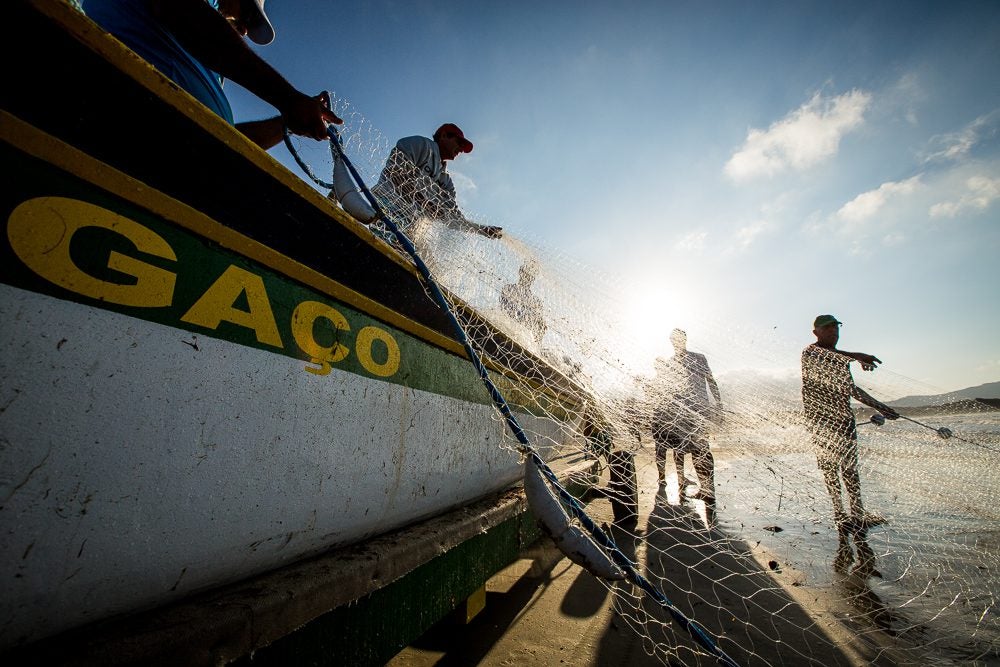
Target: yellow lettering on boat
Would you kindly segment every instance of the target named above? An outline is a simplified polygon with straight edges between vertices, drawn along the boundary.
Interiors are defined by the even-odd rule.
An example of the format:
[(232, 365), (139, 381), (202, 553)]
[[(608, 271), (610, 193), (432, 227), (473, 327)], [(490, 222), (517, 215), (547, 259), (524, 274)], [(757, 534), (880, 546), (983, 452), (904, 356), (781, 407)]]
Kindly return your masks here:
[[(356, 353), (359, 361), (366, 370), (374, 375), (381, 377), (389, 377), (396, 373), (400, 364), (400, 350), (396, 341), (389, 333), (377, 327), (367, 326), (358, 331), (356, 342)], [(374, 341), (381, 341), (385, 346), (387, 351), (386, 360), (382, 363), (375, 362), (372, 353)]]
[(12, 211), (8, 221), (8, 236), (13, 251), (31, 270), (54, 284), (81, 295), (121, 305), (145, 307), (162, 307), (171, 305), (176, 278), (174, 273), (115, 251), (109, 253), (107, 267), (136, 279), (135, 284), (123, 284), (100, 279), (86, 273), (75, 264), (70, 253), (71, 242), (75, 233), (84, 228), (91, 227), (109, 230), (129, 240), (139, 252), (173, 261), (177, 260), (174, 251), (163, 238), (135, 221), (90, 203), (62, 197), (39, 197), (23, 202)]
[[(215, 330), (223, 320), (253, 330), (259, 342), (277, 347), (283, 346), (268, 296), (261, 277), (231, 264), (182, 317), (182, 321), (198, 325)], [(246, 294), (249, 311), (243, 311), (233, 306), (242, 293)]]
[(306, 371), (323, 376), (331, 372), (331, 364), (343, 360), (349, 353), (349, 349), (338, 341), (328, 347), (319, 344), (315, 339), (314, 335), (316, 319), (323, 318), (330, 322), (336, 330), (350, 331), (349, 322), (340, 312), (325, 304), (314, 301), (303, 301), (293, 311), (291, 323), (292, 332), (297, 344), (310, 358), (310, 363), (318, 365), (319, 368), (306, 367)]

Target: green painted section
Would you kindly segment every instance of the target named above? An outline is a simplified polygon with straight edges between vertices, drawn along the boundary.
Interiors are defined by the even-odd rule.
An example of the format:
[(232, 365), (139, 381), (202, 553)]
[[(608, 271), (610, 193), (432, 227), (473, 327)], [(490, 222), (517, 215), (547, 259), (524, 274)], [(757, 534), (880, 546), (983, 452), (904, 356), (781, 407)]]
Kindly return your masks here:
[[(241, 256), (221, 248), (133, 204), (4, 144), (0, 146), (0, 163), (7, 182), (0, 193), (0, 215), (7, 226), (12, 211), (22, 203), (40, 197), (61, 197), (86, 202), (133, 220), (162, 238), (176, 254), (176, 261), (139, 252), (132, 240), (115, 231), (95, 226), (84, 226), (73, 235), (69, 251), (74, 265), (85, 274), (109, 283), (134, 285), (137, 279), (108, 267), (113, 251), (177, 276), (167, 307), (142, 307), (123, 305), (86, 296), (56, 285), (26, 266), (14, 251), (6, 232), (0, 240), (0, 280), (13, 286), (242, 345), (302, 360), (304, 373), (312, 358), (300, 348), (292, 331), (293, 312), (300, 303), (312, 301), (327, 305), (345, 318), (349, 328), (337, 328), (325, 316), (315, 319), (311, 336), (320, 346), (342, 345), (349, 351), (343, 359), (332, 364), (332, 368), (466, 401), (490, 405), (490, 397), (469, 362), (302, 285)], [(264, 286), (267, 304), (280, 337), (280, 346), (261, 342), (255, 329), (223, 319), (215, 329), (183, 321), (183, 317), (231, 266), (260, 278)], [(399, 347), (399, 367), (391, 376), (373, 375), (359, 360), (356, 335), (363, 327), (375, 327), (387, 333)], [(505, 377), (493, 378), (511, 403), (536, 415), (565, 416), (565, 407), (543, 393), (519, 387)], [(387, 362), (388, 345), (377, 338), (370, 346), (370, 356), (378, 366)], [(224, 308), (249, 313), (248, 292), (243, 290)]]
[(304, 666), (381, 665), (446, 615), (481, 586), (496, 572), (515, 560), (522, 549), (541, 535), (529, 513), (525, 513), (465, 542), (413, 571), (403, 578), (352, 603), (321, 616), (295, 633), (254, 652), (252, 659), (246, 657), (232, 664), (246, 667), (295, 665)]
[[(347, 605), (324, 614), (294, 633), (279, 640), (232, 663), (236, 667), (274, 667), (292, 665), (317, 667), (350, 665), (356, 667), (382, 665), (452, 611), (496, 573), (516, 560), (521, 552), (542, 535), (530, 511), (526, 511), (465, 542), (421, 566), (395, 582)], [(571, 484), (567, 488), (576, 495), (582, 496), (590, 487)]]

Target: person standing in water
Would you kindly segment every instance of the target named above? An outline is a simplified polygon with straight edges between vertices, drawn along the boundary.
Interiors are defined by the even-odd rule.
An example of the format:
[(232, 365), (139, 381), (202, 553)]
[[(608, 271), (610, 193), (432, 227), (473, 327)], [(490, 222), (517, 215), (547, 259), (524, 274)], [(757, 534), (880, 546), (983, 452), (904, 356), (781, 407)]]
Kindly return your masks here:
[(664, 485), (667, 450), (671, 449), (681, 496), (688, 483), (684, 474), (684, 456), (689, 453), (699, 481), (700, 490), (696, 497), (704, 499), (707, 504), (715, 504), (714, 461), (708, 441), (708, 421), (720, 422), (723, 411), (720, 392), (704, 354), (687, 351), (687, 334), (675, 328), (669, 336), (675, 352), (669, 360), (656, 359), (656, 376), (652, 393), (654, 404), (652, 419), (652, 432), (654, 437), (658, 483)]
[[(863, 530), (884, 523), (885, 519), (877, 515), (868, 513), (863, 506), (859, 473), (856, 423), (851, 406), (851, 397), (879, 412), (888, 419), (896, 419), (900, 416), (894, 409), (877, 400), (855, 385), (850, 369), (850, 362), (858, 361), (864, 370), (873, 371), (882, 361), (871, 354), (841, 351), (837, 349), (841, 323), (831, 314), (815, 317), (813, 333), (817, 340), (804, 349), (801, 356), (803, 405), (806, 422), (817, 452), (817, 461), (833, 504), (834, 519), (838, 529)], [(848, 498), (848, 511), (843, 506), (841, 488), (842, 483)]]

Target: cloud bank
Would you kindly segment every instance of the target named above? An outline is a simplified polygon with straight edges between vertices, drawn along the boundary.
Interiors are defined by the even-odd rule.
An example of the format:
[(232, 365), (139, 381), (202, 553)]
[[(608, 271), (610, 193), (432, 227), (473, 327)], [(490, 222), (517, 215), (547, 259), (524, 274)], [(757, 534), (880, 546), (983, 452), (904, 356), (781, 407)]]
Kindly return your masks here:
[(902, 181), (883, 183), (876, 189), (862, 193), (842, 206), (835, 215), (841, 220), (851, 223), (861, 223), (873, 217), (892, 199), (905, 196), (914, 193), (921, 184), (921, 176), (918, 175)]
[(924, 158), (923, 162), (950, 161), (959, 161), (968, 157), (976, 146), (997, 137), (1000, 133), (1000, 108), (987, 114), (980, 116), (958, 131), (932, 137), (929, 142), (930, 148)]
[(760, 177), (769, 177), (786, 170), (808, 168), (836, 154), (842, 137), (862, 124), (872, 101), (872, 94), (859, 90), (853, 90), (839, 96), (824, 97), (817, 93), (807, 102), (784, 118), (772, 124), (767, 130), (751, 129), (742, 147), (734, 153), (724, 167), (725, 174), (734, 181), (741, 182)]
[(956, 199), (937, 203), (930, 207), (929, 214), (932, 218), (939, 218), (943, 217), (954, 218), (963, 213), (980, 211), (984, 210), (1000, 197), (1000, 178), (992, 178), (985, 176), (972, 176), (966, 182), (967, 190)]

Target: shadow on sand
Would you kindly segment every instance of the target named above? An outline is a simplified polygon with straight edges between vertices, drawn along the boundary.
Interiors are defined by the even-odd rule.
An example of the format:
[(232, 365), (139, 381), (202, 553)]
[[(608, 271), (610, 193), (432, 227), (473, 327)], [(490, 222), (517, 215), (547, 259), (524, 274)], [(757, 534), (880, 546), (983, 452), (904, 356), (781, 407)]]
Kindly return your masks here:
[[(637, 525), (610, 528), (618, 547), (637, 564), (641, 573), (683, 613), (698, 622), (739, 665), (888, 665), (895, 664), (873, 626), (898, 627), (898, 621), (867, 585), (874, 561), (863, 535), (853, 537), (860, 564), (845, 571), (841, 588), (831, 593), (842, 598), (848, 589), (864, 612), (849, 629), (839, 617), (825, 611), (809, 596), (789, 593), (754, 557), (746, 543), (731, 538), (716, 528), (707, 529), (704, 502), (689, 500), (678, 504), (676, 486), (670, 485), (675, 503), (670, 505), (662, 487), (657, 494), (641, 493)], [(626, 582), (603, 583), (566, 559), (545, 537), (522, 554), (522, 568), (501, 591), (488, 589), (486, 609), (467, 625), (454, 618), (438, 624), (390, 663), (393, 667), (535, 665), (650, 667), (657, 665), (715, 665), (719, 663), (690, 637), (657, 602)], [(609, 500), (602, 497), (589, 501), (587, 512), (599, 522), (612, 520)], [(857, 617), (857, 607), (849, 615)]]
[[(834, 639), (823, 625), (815, 619), (756, 561), (746, 543), (734, 540), (715, 528), (707, 529), (703, 503), (669, 504), (662, 488), (638, 538), (624, 531), (615, 531), (620, 549), (637, 556), (642, 575), (652, 582), (682, 613), (698, 622), (728, 655), (742, 665), (824, 665), (893, 664), (878, 648), (859, 641), (845, 648), (842, 635)], [(672, 620), (668, 612), (647, 595), (636, 596), (629, 585), (616, 585), (616, 614), (644, 635), (644, 650), (655, 653), (662, 663), (682, 665), (715, 665), (719, 663), (693, 640), (689, 634)], [(596, 665), (620, 664), (618, 638), (610, 635), (600, 646)], [(853, 577), (855, 583), (863, 578)]]
[(599, 581), (567, 560), (548, 538), (543, 538), (522, 552), (522, 559), (531, 559), (531, 568), (521, 576), (504, 592), (487, 591), (486, 606), (488, 613), (480, 614), (467, 625), (463, 624), (456, 614), (445, 618), (417, 640), (410, 647), (442, 655), (431, 663), (418, 659), (402, 660), (402, 664), (433, 664), (437, 667), (465, 667), (484, 663), (484, 659), (489, 652), (517, 623), (520, 618), (531, 615), (534, 603), (556, 582), (569, 574), (569, 570), (577, 570), (577, 577), (562, 597), (561, 612), (570, 617), (590, 617), (606, 602), (607, 590)]

